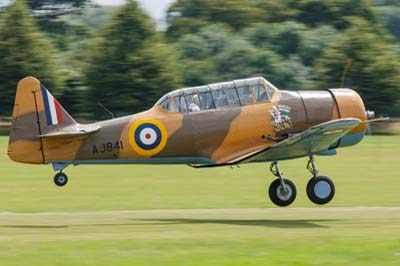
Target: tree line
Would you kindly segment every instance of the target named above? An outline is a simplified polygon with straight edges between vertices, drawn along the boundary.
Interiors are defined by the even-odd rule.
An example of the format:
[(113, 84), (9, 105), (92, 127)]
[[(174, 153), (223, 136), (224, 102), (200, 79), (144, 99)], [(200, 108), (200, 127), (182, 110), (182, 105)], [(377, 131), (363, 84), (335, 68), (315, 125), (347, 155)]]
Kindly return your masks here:
[(342, 87), (351, 87), (362, 95), (368, 108), (376, 110), (379, 114), (400, 115), (400, 21), (395, 10), (400, 11), (400, 6), (397, 1), (383, 0), (328, 0), (177, 0), (167, 11), (167, 27), (165, 31), (157, 31), (154, 22), (140, 8), (136, 1), (128, 0), (125, 5), (117, 8), (99, 7), (86, 0), (53, 1), (17, 0), (0, 10), (0, 115), (10, 116), (12, 110), (16, 84), (22, 78), (29, 75), (38, 77), (43, 83), (76, 118), (95, 120), (107, 118), (107, 114), (97, 104), (102, 104), (119, 116), (144, 110), (152, 106), (164, 93), (177, 88), (262, 75), (281, 89), (298, 90), (302, 89), (313, 90)]

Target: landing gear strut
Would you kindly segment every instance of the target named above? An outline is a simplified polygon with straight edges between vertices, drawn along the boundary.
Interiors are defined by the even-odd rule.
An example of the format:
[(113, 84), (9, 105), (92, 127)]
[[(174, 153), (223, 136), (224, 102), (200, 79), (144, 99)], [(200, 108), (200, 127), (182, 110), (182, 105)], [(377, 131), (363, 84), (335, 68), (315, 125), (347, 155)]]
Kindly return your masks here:
[(331, 201), (334, 196), (335, 192), (335, 188), (334, 184), (330, 178), (325, 176), (318, 176), (318, 171), (316, 167), (314, 155), (311, 155), (307, 165), (307, 170), (309, 170), (313, 176), (310, 180), (307, 185), (307, 190), (306, 188), (308, 198), (313, 202), (317, 204), (322, 205), (327, 203)]
[(57, 173), (54, 177), (54, 182), (56, 185), (61, 187), (66, 185), (68, 183), (68, 179), (67, 175), (61, 172)]
[(290, 205), (296, 198), (297, 192), (295, 184), (289, 179), (282, 176), (282, 172), (280, 170), (278, 162), (274, 161), (275, 162), (271, 163), (270, 170), (277, 178), (271, 184), (269, 188), (269, 196), (272, 202), (277, 205), (282, 207)]

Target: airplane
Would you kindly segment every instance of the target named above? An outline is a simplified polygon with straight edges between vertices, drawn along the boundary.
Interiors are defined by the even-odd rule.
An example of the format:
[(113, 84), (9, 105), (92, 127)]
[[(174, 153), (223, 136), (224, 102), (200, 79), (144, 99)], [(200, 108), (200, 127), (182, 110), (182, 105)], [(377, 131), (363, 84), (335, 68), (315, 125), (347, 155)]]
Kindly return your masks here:
[(315, 155), (335, 155), (338, 148), (355, 145), (361, 141), (365, 135), (367, 122), (374, 117), (374, 112), (366, 111), (361, 97), (353, 90), (344, 88), (321, 91), (292, 91), (280, 90), (262, 77), (251, 78), (175, 90), (165, 95), (149, 110), (136, 114), (88, 124), (77, 123), (37, 78), (27, 77), (18, 82), (8, 148), (8, 157), (17, 162), (35, 164), (51, 164), (55, 172), (54, 183), (58, 186), (66, 186), (69, 177), (62, 171), (70, 165), (125, 164), (184, 164), (195, 168), (234, 165), (257, 162), (271, 162), (270, 170), (276, 178), (269, 186), (268, 193), (272, 202), (281, 207), (290, 205), (296, 198), (297, 192), (295, 184), (288, 178), (283, 176), (278, 161), (303, 157), (309, 157), (306, 168), (312, 175), (306, 187), (307, 196), (313, 203), (322, 205), (331, 201), (335, 193), (334, 183), (329, 177), (320, 175), (315, 162)]

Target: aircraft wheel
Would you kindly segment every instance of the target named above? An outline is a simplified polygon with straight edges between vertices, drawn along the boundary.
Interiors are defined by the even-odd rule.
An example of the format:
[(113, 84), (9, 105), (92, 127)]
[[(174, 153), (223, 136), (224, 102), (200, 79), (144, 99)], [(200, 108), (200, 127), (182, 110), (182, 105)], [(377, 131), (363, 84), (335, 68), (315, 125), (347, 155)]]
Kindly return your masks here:
[(54, 182), (56, 185), (62, 187), (60, 186), (65, 186), (67, 184), (68, 180), (68, 178), (66, 174), (59, 172), (61, 173), (57, 173), (54, 177)]
[(283, 178), (285, 186), (285, 190), (284, 190), (280, 180), (279, 178), (274, 180), (271, 184), (269, 188), (269, 196), (271, 200), (275, 205), (283, 207), (289, 205), (295, 200), (297, 193), (296, 187), (294, 183), (290, 180), (285, 178)]
[(306, 192), (307, 190), (307, 195), (309, 198), (313, 203), (321, 205), (326, 204), (331, 201), (334, 196), (335, 192), (335, 187), (333, 181), (329, 178), (325, 176), (317, 176), (312, 178), (310, 178), (312, 179), (308, 182)]

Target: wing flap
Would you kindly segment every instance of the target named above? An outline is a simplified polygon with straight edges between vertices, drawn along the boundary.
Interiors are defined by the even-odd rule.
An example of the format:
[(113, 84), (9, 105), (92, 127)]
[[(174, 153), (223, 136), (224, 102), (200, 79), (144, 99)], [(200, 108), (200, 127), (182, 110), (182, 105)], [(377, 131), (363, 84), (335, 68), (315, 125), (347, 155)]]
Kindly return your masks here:
[(265, 149), (251, 154), (244, 158), (240, 158), (228, 163), (249, 162), (256, 162), (278, 160), (307, 156), (307, 155), (314, 154), (327, 149), (333, 144), (362, 122), (358, 119), (348, 118), (346, 119), (339, 119), (316, 125), (302, 132), (292, 136)]

